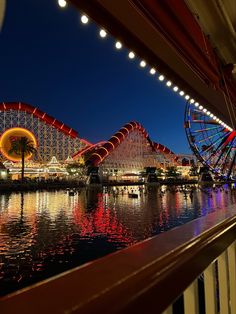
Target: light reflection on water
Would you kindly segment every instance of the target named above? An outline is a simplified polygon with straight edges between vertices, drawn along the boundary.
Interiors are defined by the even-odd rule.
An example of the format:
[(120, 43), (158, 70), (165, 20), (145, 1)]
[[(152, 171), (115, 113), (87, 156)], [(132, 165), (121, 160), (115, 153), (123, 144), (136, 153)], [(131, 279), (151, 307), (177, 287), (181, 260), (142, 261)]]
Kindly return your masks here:
[(138, 194), (138, 198), (129, 198), (126, 191), (119, 187), (119, 196), (116, 189), (109, 190), (93, 188), (82, 190), (80, 194), (69, 196), (65, 191), (18, 193), (0, 195), (0, 294), (2, 295), (84, 263), (130, 245), (184, 223), (207, 213), (227, 207), (235, 207), (236, 197), (235, 190), (231, 190), (226, 187), (217, 190), (209, 189), (203, 192), (197, 189), (192, 192), (176, 191), (171, 190), (161, 193), (165, 188), (150, 187), (148, 191), (140, 191), (138, 187), (132, 187), (133, 192)]

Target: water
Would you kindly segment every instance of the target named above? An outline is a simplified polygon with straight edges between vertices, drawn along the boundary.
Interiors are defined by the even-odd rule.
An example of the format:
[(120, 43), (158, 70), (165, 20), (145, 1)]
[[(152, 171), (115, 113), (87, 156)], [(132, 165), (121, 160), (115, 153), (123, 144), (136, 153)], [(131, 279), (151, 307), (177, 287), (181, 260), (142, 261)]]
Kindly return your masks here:
[(234, 208), (236, 201), (236, 190), (229, 190), (226, 186), (222, 189), (201, 191), (197, 189), (192, 193), (180, 191), (167, 191), (161, 194), (161, 189), (153, 187), (148, 191), (140, 192), (138, 187), (130, 187), (135, 193), (140, 194), (138, 198), (128, 198), (127, 190), (123, 190), (124, 196), (119, 188), (119, 196), (115, 188), (108, 191), (104, 189), (85, 189), (78, 195), (70, 196), (65, 191), (16, 193), (0, 195), (0, 294), (3, 295), (23, 287), (118, 250), (182, 224), (213, 211), (228, 207)]

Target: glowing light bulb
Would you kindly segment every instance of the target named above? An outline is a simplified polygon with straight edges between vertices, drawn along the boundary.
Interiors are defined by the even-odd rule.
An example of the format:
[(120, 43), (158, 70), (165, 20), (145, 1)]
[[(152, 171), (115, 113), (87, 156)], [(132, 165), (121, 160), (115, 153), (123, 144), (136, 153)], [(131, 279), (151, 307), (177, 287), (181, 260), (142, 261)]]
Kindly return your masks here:
[(122, 47), (122, 46), (121, 42), (117, 41), (115, 45), (115, 46), (117, 49), (121, 49)]
[[(197, 107), (199, 107), (199, 103), (197, 102), (196, 101), (194, 105)], [(202, 106), (201, 105), (201, 107), (202, 107)]]
[(100, 37), (105, 38), (107, 36), (107, 32), (103, 29), (101, 29), (99, 33), (100, 35)]
[(211, 112), (209, 111), (207, 111), (206, 114), (210, 116)]
[(132, 52), (129, 52), (128, 56), (130, 59), (134, 59), (135, 57), (135, 56), (134, 52), (130, 51)]
[(140, 63), (141, 68), (142, 67), (145, 67), (146, 65), (146, 63), (143, 59)]
[(180, 91), (179, 94), (181, 96), (185, 95), (184, 94), (184, 91)]
[(150, 74), (154, 75), (156, 72), (155, 68), (151, 68), (150, 70)]
[(203, 108), (203, 112), (206, 113), (207, 111), (207, 109)]
[(67, 6), (67, 2), (64, 0), (58, 0), (58, 4), (61, 8), (65, 8)]
[(172, 84), (172, 82), (171, 81), (167, 81), (166, 84), (169, 88)]
[(204, 109), (202, 105), (200, 105), (199, 108), (201, 110), (203, 110)]
[(87, 24), (89, 20), (87, 16), (86, 15), (82, 15), (81, 17), (81, 21), (83, 24)]
[(190, 98), (189, 94), (188, 96), (187, 94), (185, 97), (186, 100), (189, 100)]
[(164, 75), (160, 74), (162, 75), (159, 75), (158, 79), (161, 81), (165, 80), (164, 79)]
[(179, 88), (176, 86), (173, 88), (174, 92), (177, 92)]

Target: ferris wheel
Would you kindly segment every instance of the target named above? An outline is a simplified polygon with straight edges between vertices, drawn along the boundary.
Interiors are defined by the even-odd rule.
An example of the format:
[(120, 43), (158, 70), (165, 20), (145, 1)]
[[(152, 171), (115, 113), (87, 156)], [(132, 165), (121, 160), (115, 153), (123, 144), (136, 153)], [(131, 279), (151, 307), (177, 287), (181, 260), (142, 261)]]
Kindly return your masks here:
[(229, 179), (236, 174), (236, 131), (229, 128), (211, 113), (197, 103), (186, 102), (185, 119), (185, 128), (190, 147), (200, 162), (215, 174), (226, 179)]

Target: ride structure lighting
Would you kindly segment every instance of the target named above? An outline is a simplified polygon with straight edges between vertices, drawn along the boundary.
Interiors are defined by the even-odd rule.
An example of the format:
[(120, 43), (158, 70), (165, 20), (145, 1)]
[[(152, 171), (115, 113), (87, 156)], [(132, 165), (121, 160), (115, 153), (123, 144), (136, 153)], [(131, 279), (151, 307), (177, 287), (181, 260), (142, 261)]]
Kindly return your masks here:
[[(21, 154), (17, 155), (14, 151), (11, 155), (9, 152), (11, 150), (13, 141), (21, 137), (25, 137), (30, 141), (31, 141), (35, 149), (38, 146), (37, 141), (33, 133), (28, 130), (24, 128), (18, 127), (14, 127), (7, 130), (1, 135), (0, 142), (0, 150), (4, 157), (5, 157), (9, 160), (14, 161), (12, 162), (17, 162), (21, 161)], [(25, 155), (25, 159), (27, 160), (31, 158), (32, 154), (33, 153), (28, 153), (30, 154)]]

